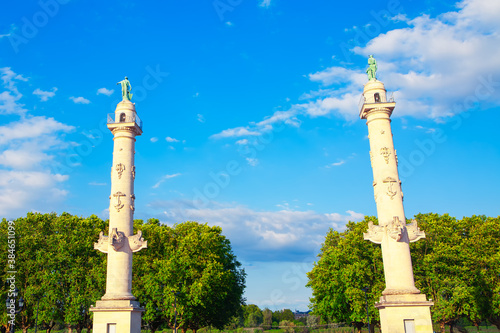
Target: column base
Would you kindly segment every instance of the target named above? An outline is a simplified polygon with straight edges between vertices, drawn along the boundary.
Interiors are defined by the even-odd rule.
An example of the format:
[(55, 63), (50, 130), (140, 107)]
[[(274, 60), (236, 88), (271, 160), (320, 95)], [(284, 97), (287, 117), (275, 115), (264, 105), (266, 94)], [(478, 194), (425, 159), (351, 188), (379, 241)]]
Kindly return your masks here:
[(102, 300), (96, 302), (96, 306), (89, 309), (93, 314), (93, 333), (141, 333), (141, 314), (144, 310), (137, 301), (117, 300)]
[(430, 308), (434, 303), (427, 300), (425, 294), (407, 294), (405, 295), (386, 295), (380, 297), (380, 302), (375, 303), (375, 307), (379, 309), (380, 316), (381, 330), (384, 333), (433, 333), (432, 321), (431, 319)]

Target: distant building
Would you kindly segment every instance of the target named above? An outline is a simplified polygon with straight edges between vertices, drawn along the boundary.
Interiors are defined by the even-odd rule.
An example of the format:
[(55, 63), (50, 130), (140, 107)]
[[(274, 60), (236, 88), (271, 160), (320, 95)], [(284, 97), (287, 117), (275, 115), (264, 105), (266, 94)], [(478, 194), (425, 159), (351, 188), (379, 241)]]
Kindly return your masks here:
[(307, 317), (308, 317), (310, 312), (312, 311), (310, 310), (305, 312), (301, 312), (301, 311), (296, 310), (292, 313), (294, 314), (294, 319), (296, 320), (300, 318)]

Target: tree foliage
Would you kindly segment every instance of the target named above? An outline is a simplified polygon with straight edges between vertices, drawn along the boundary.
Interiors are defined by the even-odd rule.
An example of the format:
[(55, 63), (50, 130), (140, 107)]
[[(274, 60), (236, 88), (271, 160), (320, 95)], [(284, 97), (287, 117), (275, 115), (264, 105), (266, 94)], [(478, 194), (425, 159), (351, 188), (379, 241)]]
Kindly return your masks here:
[(441, 216), (437, 214), (418, 214), (416, 218), (422, 230), (426, 231), (426, 240), (410, 244), (416, 284), (420, 290), (435, 302), (431, 310), (433, 321), (440, 324), (442, 333), (446, 324), (453, 328), (461, 318), (466, 318), (477, 326), (482, 322), (487, 320), (500, 328), (499, 315), (500, 310), (499, 305), (500, 266), (498, 261), (500, 253), (500, 218), (488, 218), (484, 216), (464, 217), (461, 221), (446, 214)]
[(312, 271), (308, 273), (309, 282), (307, 286), (312, 288), (313, 294), (311, 301), (311, 307), (314, 314), (319, 315), (326, 320), (337, 322), (348, 322), (359, 328), (366, 322), (366, 308), (365, 295), (362, 290), (365, 286), (369, 288), (368, 295), (369, 313), (372, 322), (379, 322), (379, 315), (373, 304), (380, 295), (385, 286), (383, 275), (383, 266), (380, 246), (367, 241), (363, 240), (363, 232), (366, 232), (369, 221), (377, 222), (375, 217), (366, 217), (363, 221), (357, 223), (349, 222), (346, 227), (346, 231), (340, 233), (331, 229), (327, 234), (323, 245), (318, 255), (319, 259), (314, 265)]
[[(142, 320), (153, 331), (166, 321), (173, 328), (175, 312), (174, 296), (177, 304), (177, 324), (183, 330), (191, 329), (195, 332), (199, 327), (208, 326), (222, 328), (234, 315), (238, 314), (244, 301), (242, 296), (245, 285), (245, 273), (233, 252), (229, 240), (223, 235), (220, 227), (212, 227), (194, 222), (186, 222), (171, 227), (160, 224), (158, 220), (153, 219), (144, 224), (141, 220), (134, 221), (134, 229), (141, 229), (149, 247), (133, 255), (133, 293), (146, 309)], [(16, 317), (16, 327), (22, 327), (24, 332), (34, 326), (38, 299), (39, 301), (38, 328), (50, 332), (58, 323), (81, 332), (83, 328), (91, 329), (92, 325), (90, 307), (105, 294), (105, 285), (107, 256), (94, 249), (93, 245), (97, 240), (101, 231), (107, 230), (108, 224), (95, 216), (84, 218), (64, 213), (60, 215), (29, 213), (26, 217), (15, 220), (16, 285), (25, 301), (25, 308)], [(3, 250), (7, 248), (8, 221), (4, 219), (0, 224), (0, 245)], [(0, 259), (2, 266), (1, 277), (4, 282), (8, 273), (7, 255), (2, 255)], [(7, 328), (5, 302), (0, 302), (0, 324)], [(0, 291), (1, 298), (6, 299), (7, 289), (5, 285)]]
[[(150, 248), (139, 252), (134, 258), (134, 276), (133, 293), (140, 301), (144, 300), (146, 308), (143, 318), (154, 332), (162, 321), (168, 321), (173, 328), (175, 318), (178, 325), (184, 332), (190, 329), (196, 332), (200, 327), (211, 326), (221, 329), (239, 312), (244, 301), (245, 273), (233, 252), (229, 240), (223, 235), (220, 227), (213, 227), (195, 222), (187, 222), (176, 225), (172, 228), (161, 224), (155, 219), (143, 225), (139, 225)], [(177, 309), (177, 318), (174, 317)]]
[[(107, 228), (106, 223), (97, 217), (81, 218), (64, 213), (58, 216), (54, 213), (50, 214), (29, 213), (26, 218), (20, 218), (14, 221), (16, 245), (16, 272), (15, 277), (16, 285), (25, 301), (24, 310), (16, 316), (17, 321), (16, 325), (25, 331), (30, 327), (34, 326), (38, 299), (39, 299), (38, 324), (49, 332), (58, 323), (65, 323), (76, 328), (79, 333), (84, 327), (91, 326), (89, 309), (91, 304), (104, 293), (105, 279), (105, 262), (99, 254), (93, 248), (93, 244), (98, 237), (100, 231)], [(2, 280), (5, 281), (7, 272), (6, 256), (1, 256), (0, 261), (2, 265)], [(1, 235), (7, 235), (8, 222), (4, 219), (0, 224), (0, 231)], [(0, 247), (6, 248), (6, 238), (2, 237)], [(7, 325), (7, 319), (4, 315), (1, 319), (3, 325)], [(3, 288), (1, 298), (6, 294)], [(1, 306), (6, 307), (2, 301)]]

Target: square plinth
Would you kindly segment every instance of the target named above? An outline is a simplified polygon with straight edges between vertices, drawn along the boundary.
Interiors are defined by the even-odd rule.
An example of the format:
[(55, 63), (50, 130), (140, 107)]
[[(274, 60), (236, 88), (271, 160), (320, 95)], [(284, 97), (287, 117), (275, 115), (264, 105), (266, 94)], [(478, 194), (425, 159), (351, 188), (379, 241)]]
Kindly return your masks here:
[(380, 297), (380, 302), (376, 303), (375, 307), (379, 309), (380, 316), (381, 330), (384, 333), (433, 333), (432, 321), (431, 319), (430, 308), (434, 302), (427, 301), (425, 295), (421, 294), (415, 294), (413, 295), (388, 295)]
[(90, 309), (93, 313), (93, 333), (141, 333), (141, 315), (144, 309), (140, 307), (139, 302), (122, 300), (102, 300), (96, 302), (96, 306)]

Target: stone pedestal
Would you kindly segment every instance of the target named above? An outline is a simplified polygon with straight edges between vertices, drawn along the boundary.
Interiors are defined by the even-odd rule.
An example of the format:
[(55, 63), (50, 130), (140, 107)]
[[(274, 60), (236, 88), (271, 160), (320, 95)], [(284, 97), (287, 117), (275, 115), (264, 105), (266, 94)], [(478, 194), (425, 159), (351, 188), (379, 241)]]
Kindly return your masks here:
[(411, 295), (389, 295), (380, 297), (380, 302), (376, 303), (375, 307), (379, 309), (381, 328), (382, 332), (393, 332), (412, 333), (416, 332), (433, 333), (432, 321), (431, 320), (430, 308), (434, 302), (427, 301), (425, 294), (413, 294)]
[(96, 302), (96, 306), (91, 308), (90, 311), (93, 312), (93, 333), (120, 333), (122, 332), (141, 333), (141, 315), (144, 309), (140, 307), (139, 302), (135, 301), (119, 300), (102, 300)]

